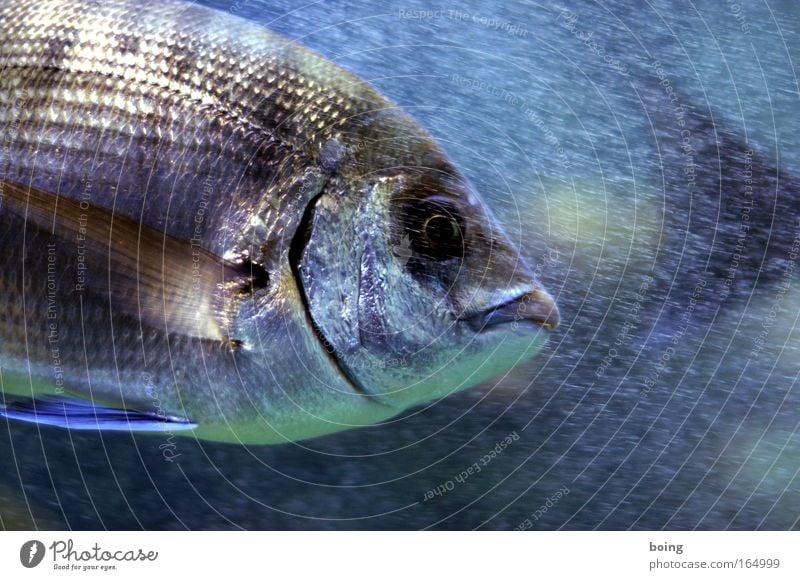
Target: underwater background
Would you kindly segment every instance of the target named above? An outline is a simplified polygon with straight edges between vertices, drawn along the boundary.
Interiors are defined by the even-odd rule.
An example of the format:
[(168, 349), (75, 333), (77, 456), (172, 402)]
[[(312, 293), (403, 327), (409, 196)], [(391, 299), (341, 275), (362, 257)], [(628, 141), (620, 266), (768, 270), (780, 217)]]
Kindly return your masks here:
[(540, 355), (507, 375), (380, 425), (278, 447), (246, 447), (118, 433), (81, 433), (0, 421), (0, 529), (800, 529), (800, 332), (797, 328), (800, 311), (800, 137), (799, 126), (800, 8), (792, 1), (531, 2), (295, 2), (254, 0), (203, 2), (293, 37), (374, 84), (428, 128), (488, 201), (559, 304), (563, 322)]

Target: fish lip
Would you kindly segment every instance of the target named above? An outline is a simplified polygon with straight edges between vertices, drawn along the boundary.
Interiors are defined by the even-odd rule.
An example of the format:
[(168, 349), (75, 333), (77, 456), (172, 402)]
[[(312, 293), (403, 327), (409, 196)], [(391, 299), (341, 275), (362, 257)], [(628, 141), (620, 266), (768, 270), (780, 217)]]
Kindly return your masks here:
[(512, 328), (516, 328), (515, 324), (526, 322), (532, 324), (549, 332), (553, 331), (560, 325), (560, 314), (557, 306), (552, 296), (540, 286), (531, 291), (526, 292), (484, 310), (461, 317), (457, 320), (467, 323), (474, 331), (483, 333), (494, 329), (499, 326), (512, 325)]

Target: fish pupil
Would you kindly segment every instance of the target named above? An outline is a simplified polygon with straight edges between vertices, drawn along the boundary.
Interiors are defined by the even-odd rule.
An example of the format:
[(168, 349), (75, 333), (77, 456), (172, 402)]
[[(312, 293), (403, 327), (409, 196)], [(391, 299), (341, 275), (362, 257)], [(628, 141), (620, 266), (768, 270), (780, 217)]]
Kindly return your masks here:
[(460, 229), (458, 224), (455, 219), (441, 214), (436, 214), (427, 219), (424, 226), (424, 234), (430, 243), (435, 247), (446, 246), (460, 241)]
[(414, 243), (414, 250), (422, 256), (437, 261), (442, 261), (450, 259), (464, 257), (464, 239), (462, 223), (458, 215), (454, 209), (431, 203), (425, 203), (417, 207), (412, 214), (417, 218), (411, 220), (411, 232)]

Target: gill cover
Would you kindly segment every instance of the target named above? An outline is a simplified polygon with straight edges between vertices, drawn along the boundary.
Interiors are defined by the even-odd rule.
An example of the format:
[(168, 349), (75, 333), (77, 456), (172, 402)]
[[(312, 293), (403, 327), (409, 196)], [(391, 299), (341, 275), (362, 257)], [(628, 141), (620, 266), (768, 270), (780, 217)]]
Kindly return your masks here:
[(536, 352), (546, 339), (540, 324), (486, 324), (493, 313), (538, 290), (555, 313), (554, 305), (523, 266), (518, 253), (508, 242), (491, 215), (463, 181), (449, 173), (418, 170), (366, 180), (353, 192), (340, 176), (332, 179), (307, 213), (302, 236), (293, 257), (297, 278), (317, 334), (344, 375), (363, 393), (393, 407), (402, 409), (461, 390), (506, 370)]

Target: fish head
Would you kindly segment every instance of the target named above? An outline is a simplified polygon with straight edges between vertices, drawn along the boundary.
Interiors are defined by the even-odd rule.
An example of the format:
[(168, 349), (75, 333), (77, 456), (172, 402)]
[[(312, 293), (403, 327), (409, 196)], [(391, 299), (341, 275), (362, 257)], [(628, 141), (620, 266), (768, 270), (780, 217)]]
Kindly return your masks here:
[(551, 295), (540, 285), (483, 201), (454, 169), (408, 168), (362, 176), (355, 180), (336, 177), (311, 205), (296, 238), (292, 256), (298, 281), (314, 330), (341, 371), (360, 393), (401, 410), (457, 392), (504, 372), (536, 353), (559, 322), (559, 312)]

